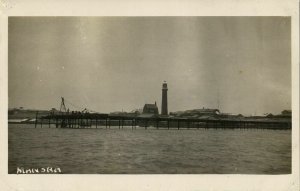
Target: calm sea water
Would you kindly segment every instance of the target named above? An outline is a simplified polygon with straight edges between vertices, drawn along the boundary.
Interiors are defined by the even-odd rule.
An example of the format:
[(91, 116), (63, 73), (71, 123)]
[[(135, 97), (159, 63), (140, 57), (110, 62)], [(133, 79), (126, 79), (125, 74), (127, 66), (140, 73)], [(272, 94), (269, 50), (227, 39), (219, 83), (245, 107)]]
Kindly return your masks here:
[(16, 173), (17, 167), (31, 168), (54, 167), (59, 167), (63, 173), (82, 174), (92, 174), (96, 173), (103, 174), (125, 173), (140, 174), (154, 174), (158, 173), (171, 174), (175, 173), (184, 174), (188, 173), (197, 174), (201, 173), (210, 174), (286, 174), (291, 173), (291, 130), (206, 130), (202, 129), (196, 130), (175, 130), (137, 129), (132, 131), (130, 127), (119, 130), (117, 127), (113, 127), (109, 130), (101, 129), (63, 129), (57, 128), (39, 127), (35, 129), (33, 125), (25, 125), (9, 124), (8, 138), (9, 142), (9, 173)]

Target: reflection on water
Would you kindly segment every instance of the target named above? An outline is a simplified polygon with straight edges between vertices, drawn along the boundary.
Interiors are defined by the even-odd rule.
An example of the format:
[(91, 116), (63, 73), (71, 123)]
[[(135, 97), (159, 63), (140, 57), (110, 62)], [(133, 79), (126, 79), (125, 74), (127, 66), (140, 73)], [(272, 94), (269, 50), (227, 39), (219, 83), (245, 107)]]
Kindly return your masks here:
[(150, 129), (146, 130), (142, 129), (131, 130), (130, 127), (119, 130), (118, 128), (108, 130), (104, 129), (78, 129), (34, 128), (34, 125), (25, 125), (9, 124), (9, 173), (16, 173), (17, 167), (31, 168), (54, 167), (59, 167), (63, 173), (88, 174), (98, 173), (101, 174), (124, 173), (141, 174), (141, 173), (152, 174), (161, 173), (168, 174), (177, 173), (181, 174), (190, 173), (197, 174), (201, 173), (210, 174), (284, 174), (291, 173), (291, 130), (206, 130), (202, 129), (196, 130), (162, 130)]

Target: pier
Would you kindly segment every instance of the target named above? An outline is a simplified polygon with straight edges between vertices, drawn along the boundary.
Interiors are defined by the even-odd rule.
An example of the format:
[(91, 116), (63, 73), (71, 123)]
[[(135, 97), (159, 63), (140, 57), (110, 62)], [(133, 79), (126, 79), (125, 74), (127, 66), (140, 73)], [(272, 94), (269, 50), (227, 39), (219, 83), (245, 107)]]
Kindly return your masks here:
[(124, 116), (112, 116), (108, 114), (77, 113), (66, 113), (62, 114), (51, 114), (44, 116), (39, 117), (37, 113), (35, 121), (35, 127), (43, 127), (47, 126), (50, 128), (52, 123), (57, 128), (102, 128), (109, 129), (112, 127), (120, 129), (123, 129), (124, 126), (129, 126), (133, 129), (142, 128), (146, 129), (150, 127), (158, 129), (201, 129), (199, 128), (206, 129), (271, 129), (286, 130), (291, 129), (292, 126), (291, 121), (273, 120), (253, 120), (245, 119), (241, 120), (219, 119), (209, 119), (187, 118), (170, 117), (160, 116), (154, 117)]

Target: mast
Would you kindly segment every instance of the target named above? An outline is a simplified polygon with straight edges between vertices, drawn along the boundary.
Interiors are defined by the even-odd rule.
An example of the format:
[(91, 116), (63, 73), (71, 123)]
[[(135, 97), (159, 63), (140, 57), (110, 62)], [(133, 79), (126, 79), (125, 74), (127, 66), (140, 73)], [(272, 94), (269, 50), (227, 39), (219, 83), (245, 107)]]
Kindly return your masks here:
[(65, 104), (64, 99), (62, 96), (61, 99), (60, 112), (61, 114), (67, 112), (67, 110)]

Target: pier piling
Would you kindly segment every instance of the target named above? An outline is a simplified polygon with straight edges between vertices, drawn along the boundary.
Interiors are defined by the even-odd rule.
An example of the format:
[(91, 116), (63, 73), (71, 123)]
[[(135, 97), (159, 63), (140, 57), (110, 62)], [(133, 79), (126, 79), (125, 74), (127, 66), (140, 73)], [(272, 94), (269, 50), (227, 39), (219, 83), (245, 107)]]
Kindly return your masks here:
[(38, 117), (38, 110), (36, 113), (35, 126), (36, 129)]

